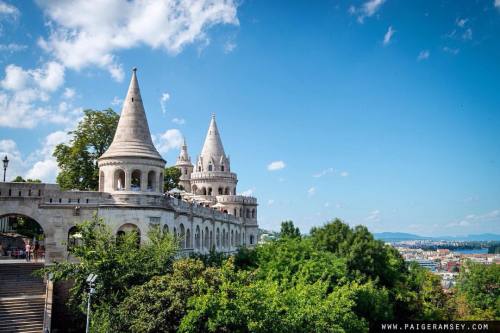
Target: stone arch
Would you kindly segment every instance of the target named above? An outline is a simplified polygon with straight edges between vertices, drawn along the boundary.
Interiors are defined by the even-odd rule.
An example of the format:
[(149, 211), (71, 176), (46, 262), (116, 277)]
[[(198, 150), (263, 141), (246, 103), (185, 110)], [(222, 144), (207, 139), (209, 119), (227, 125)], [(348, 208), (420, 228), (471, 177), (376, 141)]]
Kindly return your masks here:
[(218, 227), (216, 230), (216, 248), (219, 249), (221, 244), (220, 239), (220, 231)]
[(202, 195), (207, 195), (207, 189), (204, 187), (202, 187), (201, 192)]
[(256, 215), (256, 211), (254, 207), (251, 212), (251, 216), (253, 220), (254, 219)]
[(227, 244), (226, 243), (226, 231), (224, 227), (222, 230), (222, 248), (226, 248)]
[(221, 195), (223, 194), (223, 189), (224, 188), (220, 187), (218, 189), (218, 194)]
[(201, 247), (201, 239), (200, 230), (199, 226), (196, 226), (195, 237), (195, 246), (198, 251)]
[(185, 242), (186, 246), (185, 247), (189, 249), (190, 248), (192, 247), (191, 234), (191, 232), (189, 228), (186, 228), (186, 233)]
[(207, 249), (210, 247), (209, 242), (209, 232), (208, 227), (205, 227), (204, 236), (204, 248)]
[(224, 191), (225, 196), (226, 195), (229, 195), (230, 194), (230, 190), (229, 187), (226, 187)]
[[(33, 233), (28, 234), (23, 232), (22, 234), (24, 238), (28, 239), (33, 251), (36, 246), (37, 252), (33, 255), (33, 259), (43, 258), (45, 256), (46, 244), (54, 241), (54, 237), (51, 237), (49, 225), (41, 221), (44, 221), (40, 215), (35, 212), (33, 207), (24, 207), (20, 206), (12, 212), (5, 212), (4, 207), (0, 207), (0, 221), (4, 221), (3, 225), (8, 227), (8, 230), (0, 230), (0, 231), (13, 231), (16, 233), (20, 233), (17, 229), (19, 226), (20, 218), (25, 225), (29, 225), (31, 230)], [(24, 250), (24, 242), (20, 241), (20, 244), (16, 244), (13, 246)], [(7, 248), (3, 249), (7, 251)]]
[(236, 245), (234, 243), (234, 232), (235, 231), (231, 230), (230, 243), (231, 247), (232, 246)]
[(103, 171), (100, 171), (99, 176), (99, 190), (100, 192), (104, 192), (105, 180), (105, 175)]
[(211, 196), (212, 194), (212, 189), (210, 186), (207, 190), (207, 195)]
[(141, 189), (141, 180), (142, 174), (141, 170), (137, 169), (136, 169), (132, 171), (131, 176), (131, 180), (130, 184), (131, 186), (131, 190), (136, 191), (140, 191)]
[(181, 243), (180, 244), (181, 248), (184, 249), (186, 244), (185, 241), (185, 228), (183, 224), (181, 223), (179, 227), (179, 231), (178, 238), (179, 239)]
[(169, 233), (169, 228), (167, 224), (166, 223), (163, 227), (163, 233)]
[(233, 214), (236, 218), (237, 216), (237, 210), (235, 207), (233, 210)]
[(156, 173), (154, 170), (150, 170), (148, 173), (147, 178), (147, 190), (152, 191), (157, 191), (156, 178)]
[(197, 194), (198, 187), (196, 185), (192, 185), (191, 190), (192, 188), (192, 193), (195, 194)]
[(137, 245), (139, 246), (141, 242), (141, 233), (140, 228), (136, 225), (132, 223), (125, 223), (119, 227), (116, 233), (117, 237), (117, 240), (119, 240), (119, 237), (124, 235), (129, 232), (135, 232), (137, 236)]
[(246, 212), (246, 218), (250, 218), (250, 211), (247, 207)]
[(240, 207), (239, 211), (239, 215), (240, 217), (244, 217), (243, 213), (243, 209)]
[(225, 171), (225, 167), (224, 164), (221, 164), (220, 168), (221, 170), (219, 171), (224, 172)]
[(116, 190), (125, 190), (125, 172), (123, 169), (119, 169), (119, 168), (114, 171), (113, 185), (113, 189)]
[(68, 251), (75, 246), (79, 244), (79, 240), (81, 239), (81, 235), (79, 235), (79, 232), (80, 230), (78, 226), (73, 226), (69, 228), (67, 235), (67, 249)]
[(209, 247), (211, 250), (214, 246), (213, 231), (211, 230), (210, 229), (210, 234)]
[(249, 241), (250, 245), (254, 245), (254, 240), (255, 242), (254, 237), (254, 236), (252, 233), (249, 238)]

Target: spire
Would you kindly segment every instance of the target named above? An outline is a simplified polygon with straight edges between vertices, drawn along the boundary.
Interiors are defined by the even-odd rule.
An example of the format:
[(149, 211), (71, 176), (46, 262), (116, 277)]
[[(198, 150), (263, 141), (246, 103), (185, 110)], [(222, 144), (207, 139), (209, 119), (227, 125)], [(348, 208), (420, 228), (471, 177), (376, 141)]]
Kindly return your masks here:
[(217, 126), (215, 118), (215, 114), (212, 114), (211, 121), (209, 127), (204, 144), (200, 156), (207, 160), (211, 158), (218, 160), (223, 156), (225, 159), (225, 154)]
[(190, 165), (191, 161), (191, 160), (187, 150), (187, 145), (185, 137), (183, 137), (183, 144), (182, 144), (180, 153), (177, 159), (177, 165), (182, 164), (182, 162), (189, 162)]
[(132, 75), (126, 98), (125, 99), (120, 117), (113, 141), (109, 148), (100, 158), (119, 157), (145, 157), (164, 161), (154, 146), (152, 140), (141, 96), (136, 73), (137, 69), (133, 67)]

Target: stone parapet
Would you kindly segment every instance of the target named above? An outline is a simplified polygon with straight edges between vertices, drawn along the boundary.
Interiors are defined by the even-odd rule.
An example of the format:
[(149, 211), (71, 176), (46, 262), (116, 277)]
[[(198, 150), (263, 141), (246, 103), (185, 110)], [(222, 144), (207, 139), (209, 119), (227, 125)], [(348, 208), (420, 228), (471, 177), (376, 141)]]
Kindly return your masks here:
[(230, 179), (234, 181), (237, 181), (237, 176), (236, 174), (231, 172), (213, 171), (209, 171), (203, 172), (204, 171), (200, 172), (195, 172), (191, 173), (191, 180), (204, 180), (208, 179), (212, 180), (221, 179)]
[(231, 203), (247, 205), (257, 205), (257, 199), (254, 197), (239, 195), (218, 195), (217, 197), (216, 195), (217, 202), (222, 203)]

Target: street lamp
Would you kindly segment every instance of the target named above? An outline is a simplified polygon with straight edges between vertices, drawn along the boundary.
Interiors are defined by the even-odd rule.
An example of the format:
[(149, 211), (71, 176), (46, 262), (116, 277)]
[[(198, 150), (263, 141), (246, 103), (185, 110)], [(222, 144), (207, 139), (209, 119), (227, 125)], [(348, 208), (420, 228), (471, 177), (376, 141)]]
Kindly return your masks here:
[(87, 309), (86, 329), (86, 333), (90, 332), (89, 331), (90, 317), (91, 295), (95, 293), (95, 280), (97, 279), (97, 275), (92, 273), (87, 277), (86, 281), (89, 286), (89, 291)]
[(3, 182), (7, 181), (6, 180), (6, 171), (8, 166), (9, 160), (6, 154), (3, 160), (3, 167), (4, 171), (3, 178)]

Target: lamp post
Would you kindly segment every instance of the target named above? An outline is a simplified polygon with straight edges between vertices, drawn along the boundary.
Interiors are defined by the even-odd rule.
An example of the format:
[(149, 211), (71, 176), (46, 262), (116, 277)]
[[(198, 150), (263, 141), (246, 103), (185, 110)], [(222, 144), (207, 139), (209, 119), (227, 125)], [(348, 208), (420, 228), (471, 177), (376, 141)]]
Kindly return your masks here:
[(91, 302), (91, 297), (94, 292), (95, 294), (95, 281), (97, 277), (97, 275), (92, 273), (87, 277), (86, 283), (87, 282), (89, 286), (89, 291), (87, 309), (86, 329), (86, 333), (89, 333), (90, 316)]
[(2, 159), (3, 163), (3, 167), (4, 171), (3, 176), (3, 182), (7, 181), (6, 180), (6, 171), (8, 166), (9, 160), (6, 154), (3, 160)]

